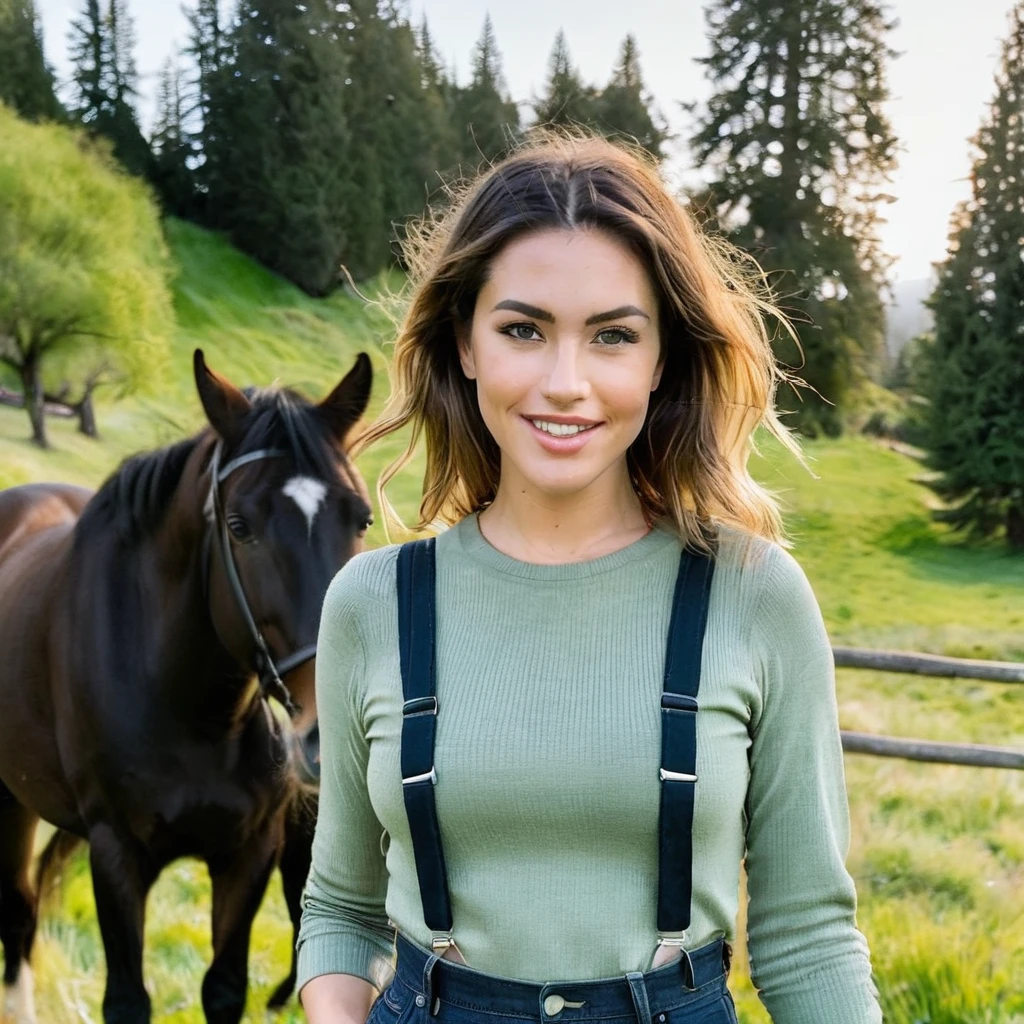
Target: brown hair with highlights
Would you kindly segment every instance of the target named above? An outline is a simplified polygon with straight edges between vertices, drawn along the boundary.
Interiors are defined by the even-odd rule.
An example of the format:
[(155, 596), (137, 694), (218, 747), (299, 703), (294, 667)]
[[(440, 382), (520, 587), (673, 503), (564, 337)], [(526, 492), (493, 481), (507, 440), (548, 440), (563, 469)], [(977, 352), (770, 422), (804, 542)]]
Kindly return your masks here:
[(407, 448), (381, 475), (376, 487), (386, 527), (404, 527), (384, 492), (389, 481), (410, 460), (421, 437), (426, 441), (426, 466), (418, 529), (458, 520), (493, 501), (500, 477), (500, 451), (481, 418), (474, 383), (463, 375), (456, 344), (456, 324), (468, 324), (492, 260), (509, 241), (539, 229), (601, 229), (625, 243), (644, 265), (658, 297), (664, 370), (641, 432), (627, 452), (629, 473), (648, 522), (668, 518), (684, 542), (704, 548), (707, 525), (717, 522), (775, 540), (781, 540), (781, 519), (775, 499), (752, 479), (746, 467), (755, 428), (761, 425), (799, 457), (799, 450), (773, 407), (776, 386), (788, 378), (773, 358), (766, 319), (792, 329), (774, 304), (757, 263), (722, 238), (702, 232), (690, 211), (671, 194), (652, 159), (641, 151), (589, 135), (543, 131), (470, 183), (444, 212), (412, 225), (403, 247), (413, 290), (393, 346), (390, 397), (380, 416), (353, 445), (354, 454), (408, 425), (412, 430)]

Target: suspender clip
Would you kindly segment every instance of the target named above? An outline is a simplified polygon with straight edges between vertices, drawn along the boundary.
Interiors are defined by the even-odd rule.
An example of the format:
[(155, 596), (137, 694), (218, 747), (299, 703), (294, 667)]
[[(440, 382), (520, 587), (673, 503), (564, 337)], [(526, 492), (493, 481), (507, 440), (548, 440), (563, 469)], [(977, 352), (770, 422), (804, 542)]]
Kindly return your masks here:
[(454, 945), (453, 933), (450, 929), (449, 931), (432, 931), (431, 944), (432, 951), (437, 954), (442, 955), (450, 947)]
[(676, 711), (696, 714), (699, 708), (697, 699), (693, 696), (671, 692), (663, 692), (661, 700), (661, 704), (662, 710), (669, 711)]
[(431, 714), (435, 716), (438, 714), (438, 703), (435, 695), (413, 698), (403, 702), (403, 716), (406, 717), (423, 714)]

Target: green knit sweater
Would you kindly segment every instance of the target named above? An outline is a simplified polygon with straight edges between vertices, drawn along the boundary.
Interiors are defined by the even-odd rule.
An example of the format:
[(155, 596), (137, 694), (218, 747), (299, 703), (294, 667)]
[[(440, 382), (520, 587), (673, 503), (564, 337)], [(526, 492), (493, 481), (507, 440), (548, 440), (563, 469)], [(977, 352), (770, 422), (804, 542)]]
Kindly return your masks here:
[[(540, 565), (517, 561), (490, 546), (472, 515), (437, 537), (437, 683), (436, 800), (451, 889), (455, 939), (470, 968), (533, 982), (592, 979), (648, 969), (655, 948), (661, 704), (666, 636), (681, 545), (673, 533), (660, 528), (615, 553), (580, 563)], [(740, 863), (745, 858), (749, 884), (748, 935), (752, 978), (776, 1024), (872, 1024), (881, 1020), (865, 941), (855, 924), (855, 888), (844, 866), (849, 827), (830, 647), (816, 600), (798, 563), (777, 545), (725, 529), (713, 581), (699, 698), (690, 949), (735, 931)], [(381, 966), (393, 958), (393, 925), (415, 942), (428, 946), (400, 778), (401, 686), (397, 638), (396, 546), (356, 556), (334, 579), (324, 603), (316, 668), (322, 749), (320, 807), (299, 942), (299, 985), (322, 973), (347, 973), (379, 983)]]

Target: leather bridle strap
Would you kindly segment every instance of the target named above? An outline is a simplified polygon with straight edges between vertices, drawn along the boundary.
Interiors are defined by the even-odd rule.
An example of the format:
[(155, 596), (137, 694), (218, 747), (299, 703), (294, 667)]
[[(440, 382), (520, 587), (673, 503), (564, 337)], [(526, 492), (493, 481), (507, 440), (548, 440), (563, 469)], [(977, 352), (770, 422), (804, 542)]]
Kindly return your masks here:
[(220, 485), (234, 471), (248, 464), (269, 458), (286, 456), (287, 452), (280, 449), (258, 449), (239, 456), (220, 467), (221, 441), (214, 445), (210, 466), (211, 487), (210, 498), (214, 515), (214, 534), (219, 547), (229, 584), (255, 646), (253, 659), (262, 697), (274, 696), (294, 718), (300, 710), (291, 697), (281, 677), (316, 656), (316, 644), (306, 646), (275, 663), (265, 639), (257, 626), (247, 600), (232, 552), (229, 533), (220, 493)]

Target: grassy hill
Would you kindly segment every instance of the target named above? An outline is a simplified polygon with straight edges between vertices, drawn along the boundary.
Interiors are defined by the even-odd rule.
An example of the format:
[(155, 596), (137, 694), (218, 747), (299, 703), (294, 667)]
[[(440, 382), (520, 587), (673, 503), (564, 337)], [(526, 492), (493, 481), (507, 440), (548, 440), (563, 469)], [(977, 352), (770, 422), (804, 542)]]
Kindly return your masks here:
[[(919, 764), (849, 755), (846, 764), (853, 828), (850, 866), (859, 887), (859, 922), (867, 935), (890, 1024), (1008, 1024), (1024, 1022), (1024, 773)], [(770, 444), (754, 464), (754, 473), (784, 499), (794, 552), (812, 581), (834, 641), (960, 655), (1024, 660), (1024, 558), (1008, 556), (995, 545), (966, 548), (928, 518), (929, 493), (913, 481), (921, 468), (908, 458), (859, 436), (807, 445), (814, 476)], [(349, 295), (312, 301), (215, 239), (190, 225), (171, 222), (167, 230), (181, 269), (175, 285), (180, 330), (175, 342), (175, 378), (158, 382), (153, 394), (98, 408), (102, 442), (80, 439), (66, 423), (52, 423), (53, 453), (40, 453), (26, 443), (27, 421), (20, 411), (0, 409), (0, 485), (38, 478), (96, 483), (127, 452), (176, 439), (202, 422), (190, 379), (191, 350), (200, 344), (212, 365), (240, 383), (280, 380), (319, 395), (348, 369), (356, 350), (370, 351), (377, 373), (374, 407), (384, 398), (387, 321), (382, 312)], [(841, 670), (837, 681), (843, 727), (885, 734), (1024, 746), (1024, 688)], [(175, 1024), (196, 1024), (199, 979), (209, 959), (209, 888), (204, 868), (185, 862), (164, 874), (149, 903), (146, 967), (157, 1019)], [(84, 858), (77, 859), (66, 874), (58, 905), (44, 916), (37, 953), (40, 1017), (49, 1024), (98, 1019), (104, 965)], [(265, 1020), (262, 1004), (286, 966), (290, 936), (276, 883), (258, 919), (254, 937), (249, 1021)], [(744, 972), (742, 950), (733, 986), (745, 1024), (767, 1023)], [(413, 514), (419, 484), (413, 469), (391, 489), (401, 511)], [(359, 465), (371, 484), (389, 451), (369, 452)], [(301, 1021), (294, 1003), (279, 1020)]]

